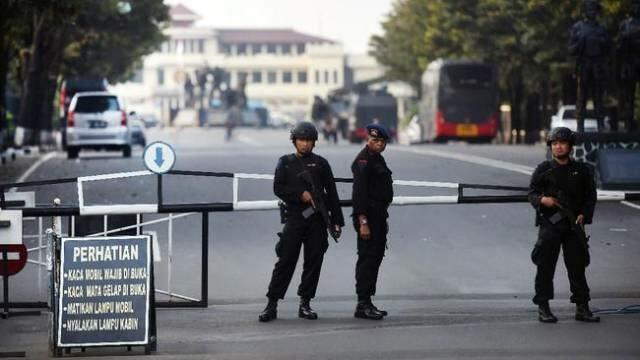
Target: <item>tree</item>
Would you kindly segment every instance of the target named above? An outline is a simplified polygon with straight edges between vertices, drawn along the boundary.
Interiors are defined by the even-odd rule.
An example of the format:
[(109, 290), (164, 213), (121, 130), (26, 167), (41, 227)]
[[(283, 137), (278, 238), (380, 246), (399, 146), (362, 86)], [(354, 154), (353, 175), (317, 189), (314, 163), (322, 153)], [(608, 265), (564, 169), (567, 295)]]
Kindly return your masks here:
[[(397, 0), (387, 19), (382, 22), (384, 35), (371, 37), (371, 54), (382, 64), (388, 68), (387, 77), (407, 81), (419, 92), (420, 76), (429, 62), (440, 57), (452, 59), (468, 58), (491, 62), (498, 68), (502, 101), (510, 104), (512, 109), (512, 120), (515, 129), (526, 129), (535, 135), (542, 124), (536, 120), (549, 118), (549, 108), (560, 101), (571, 102), (571, 94), (575, 94), (572, 76), (574, 60), (567, 54), (567, 43), (568, 31), (572, 24), (580, 18), (582, 0), (559, 1), (546, 0)], [(616, 0), (603, 0), (602, 22), (614, 35), (620, 21), (625, 17), (629, 4)], [(611, 74), (615, 73), (612, 60)]]
[[(142, 56), (151, 52), (163, 41), (162, 26), (168, 19), (168, 7), (159, 0), (138, 0), (131, 3), (130, 13), (121, 13), (121, 1), (115, 0), (22, 0), (17, 13), (19, 20), (7, 22), (14, 45), (7, 49), (20, 55), (11, 60), (0, 59), (0, 77), (4, 68), (14, 68), (13, 78), (20, 91), (21, 101), (18, 124), (28, 130), (25, 144), (39, 144), (39, 130), (51, 128), (56, 90), (61, 76), (76, 76), (99, 75), (114, 81), (129, 76), (133, 67)], [(7, 5), (12, 5), (14, 1), (8, 0)], [(0, 26), (7, 23), (0, 21)]]

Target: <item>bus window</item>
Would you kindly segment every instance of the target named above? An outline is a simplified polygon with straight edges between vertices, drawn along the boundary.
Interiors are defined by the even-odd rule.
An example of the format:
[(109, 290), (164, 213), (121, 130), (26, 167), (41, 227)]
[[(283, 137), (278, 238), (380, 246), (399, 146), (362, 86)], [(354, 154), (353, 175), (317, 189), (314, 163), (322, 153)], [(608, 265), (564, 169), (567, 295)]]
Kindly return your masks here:
[(444, 71), (448, 87), (455, 89), (489, 88), (493, 86), (493, 76), (491, 67), (480, 65), (465, 65), (463, 66), (449, 66), (445, 67)]

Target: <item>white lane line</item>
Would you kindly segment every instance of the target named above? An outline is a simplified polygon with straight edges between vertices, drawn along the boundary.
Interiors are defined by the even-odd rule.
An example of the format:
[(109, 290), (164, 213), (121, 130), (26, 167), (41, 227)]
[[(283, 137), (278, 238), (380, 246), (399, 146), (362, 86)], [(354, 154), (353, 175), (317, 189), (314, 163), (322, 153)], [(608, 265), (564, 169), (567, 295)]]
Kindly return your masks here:
[[(35, 163), (30, 166), (16, 181), (18, 183), (24, 182), (26, 179), (42, 165), (49, 160), (57, 156), (59, 154), (56, 152), (52, 152), (47, 154), (41, 158)], [(17, 188), (13, 188), (9, 190), (11, 191), (9, 192), (14, 192), (18, 189)]]
[(628, 201), (621, 201), (621, 203), (630, 207), (640, 210), (640, 205), (632, 203)]
[(502, 169), (530, 176), (533, 172), (535, 168), (523, 165), (474, 155), (453, 153), (432, 149), (415, 149), (403, 147), (393, 147), (393, 150), (432, 156), (456, 160), (474, 164), (487, 166), (495, 168)]
[[(535, 168), (523, 165), (474, 155), (453, 153), (432, 149), (418, 149), (403, 147), (394, 147), (391, 149), (405, 152), (451, 159), (476, 164), (483, 165), (491, 167), (510, 171), (530, 176), (533, 172)], [(640, 205), (635, 204), (628, 201), (621, 201), (620, 203), (635, 209), (640, 210)]]

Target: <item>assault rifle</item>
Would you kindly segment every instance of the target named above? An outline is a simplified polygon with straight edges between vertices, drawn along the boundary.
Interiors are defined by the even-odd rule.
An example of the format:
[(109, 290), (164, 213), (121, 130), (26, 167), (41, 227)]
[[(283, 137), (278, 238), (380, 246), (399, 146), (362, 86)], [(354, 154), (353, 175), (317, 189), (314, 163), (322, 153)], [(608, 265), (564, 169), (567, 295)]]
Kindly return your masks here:
[(590, 261), (589, 247), (588, 242), (590, 238), (586, 233), (583, 224), (577, 224), (577, 217), (571, 208), (567, 198), (562, 191), (558, 190), (556, 196), (560, 205), (558, 209), (567, 218), (570, 223), (571, 229), (577, 236), (583, 250), (587, 266), (589, 265)]
[(342, 232), (336, 230), (335, 224), (333, 222), (330, 216), (323, 198), (323, 194), (316, 184), (312, 175), (307, 169), (298, 174), (300, 178), (311, 186), (311, 192), (313, 208), (316, 211), (320, 213), (325, 223), (329, 233), (336, 243)]
[(558, 189), (554, 171), (554, 169), (550, 168), (540, 175), (543, 176), (548, 176), (548, 178), (555, 189), (548, 195), (556, 198), (559, 203), (558, 212), (554, 215), (547, 219), (550, 223), (554, 224), (565, 218), (569, 221), (572, 232), (577, 235), (579, 241), (584, 253), (586, 266), (588, 266), (590, 262), (589, 246), (588, 242), (590, 238), (586, 233), (583, 224), (576, 223), (577, 217), (570, 205), (570, 203), (567, 197), (562, 191)]

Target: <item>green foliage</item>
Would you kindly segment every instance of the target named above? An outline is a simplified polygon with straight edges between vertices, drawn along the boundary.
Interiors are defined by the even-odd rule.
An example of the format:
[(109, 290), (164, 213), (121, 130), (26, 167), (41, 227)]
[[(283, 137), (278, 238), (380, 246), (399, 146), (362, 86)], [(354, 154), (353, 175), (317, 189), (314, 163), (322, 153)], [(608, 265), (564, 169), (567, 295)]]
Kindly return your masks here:
[(74, 35), (72, 41), (65, 47), (64, 76), (76, 76), (93, 75), (106, 77), (112, 82), (127, 79), (131, 74), (132, 68), (143, 56), (152, 52), (164, 41), (164, 36), (161, 31), (162, 25), (168, 21), (168, 8), (159, 0), (137, 0), (131, 3), (131, 12), (124, 14), (119, 13), (117, 7), (119, 0), (83, 0), (83, 5), (77, 13), (70, 31)]
[[(574, 61), (567, 53), (568, 32), (571, 25), (581, 17), (582, 0), (396, 0), (392, 10), (382, 24), (384, 35), (371, 37), (371, 54), (382, 64), (388, 68), (387, 77), (407, 81), (419, 91), (420, 76), (428, 63), (438, 58), (460, 59), (465, 58), (482, 60), (495, 63), (499, 70), (502, 94), (511, 94), (516, 86), (524, 86), (523, 94), (539, 91), (542, 83), (560, 84), (573, 71)], [(618, 25), (626, 16), (629, 6), (628, 1), (612, 0), (602, 0), (603, 12), (600, 17), (601, 23), (608, 28), (610, 34), (616, 34)], [(559, 94), (561, 89), (557, 86), (551, 90)]]

